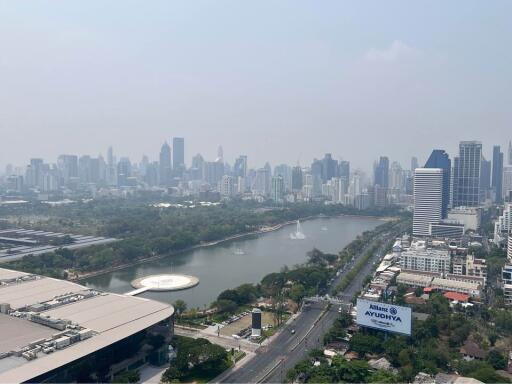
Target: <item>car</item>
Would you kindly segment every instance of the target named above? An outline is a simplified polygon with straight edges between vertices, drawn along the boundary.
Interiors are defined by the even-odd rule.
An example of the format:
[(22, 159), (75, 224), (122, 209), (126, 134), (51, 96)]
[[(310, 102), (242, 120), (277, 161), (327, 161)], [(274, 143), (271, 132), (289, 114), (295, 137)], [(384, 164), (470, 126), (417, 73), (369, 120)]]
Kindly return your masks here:
[(296, 330), (295, 332), (295, 329), (292, 329), (291, 332), (291, 334), (295, 334)]

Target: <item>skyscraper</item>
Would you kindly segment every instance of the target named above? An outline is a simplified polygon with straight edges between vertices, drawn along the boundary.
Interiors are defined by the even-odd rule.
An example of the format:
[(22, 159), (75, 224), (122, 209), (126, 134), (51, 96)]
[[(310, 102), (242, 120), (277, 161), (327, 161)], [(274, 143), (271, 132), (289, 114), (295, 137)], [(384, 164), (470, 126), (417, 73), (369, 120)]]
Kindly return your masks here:
[(285, 192), (291, 190), (291, 168), (289, 165), (285, 164), (279, 164), (281, 165), (276, 165), (274, 168), (274, 176), (279, 176), (279, 175), (283, 177), (284, 185), (284, 190)]
[(130, 178), (131, 177), (132, 167), (130, 160), (126, 157), (122, 157), (119, 161), (117, 167), (117, 175), (118, 185), (121, 186), (127, 186), (128, 184), (128, 178)]
[(117, 186), (118, 183), (117, 179), (116, 158), (115, 158), (112, 146), (108, 147), (107, 157), (106, 178), (107, 184), (111, 186)]
[(500, 146), (494, 146), (493, 149), (492, 175), (492, 187), (494, 191), (495, 197), (495, 202), (499, 204), (503, 202), (503, 195), (502, 191), (503, 187), (503, 154), (500, 150)]
[(165, 186), (169, 186), (171, 178), (171, 149), (169, 145), (166, 140), (161, 148), (159, 159), (159, 175), (160, 185)]
[(482, 152), (482, 143), (475, 141), (464, 141), (459, 143), (459, 156), (454, 159), (453, 194), (453, 207), (464, 206), (471, 207), (480, 205), (483, 196), (480, 184)]
[(303, 184), (303, 177), (302, 168), (299, 166), (294, 166), (292, 170), (292, 191), (295, 192), (300, 192), (302, 188)]
[(512, 141), (509, 141), (508, 152), (508, 165), (511, 165), (512, 167)]
[(405, 183), (405, 179), (403, 170), (401, 166), (398, 162), (396, 162), (396, 161), (391, 164), (389, 176), (389, 188), (399, 192), (402, 192), (404, 188)]
[(412, 157), (411, 160), (411, 172), (414, 172), (415, 169), (419, 167), (418, 158), (416, 157)]
[(384, 156), (381, 156), (378, 163), (375, 168), (374, 177), (374, 185), (378, 185), (383, 188), (388, 188), (389, 184), (389, 161), (388, 157)]
[(484, 193), (491, 189), (491, 176), (492, 168), (490, 159), (488, 162), (482, 155), (480, 183), (482, 191), (482, 193)]
[(31, 158), (30, 161), (30, 170), (27, 174), (26, 181), (27, 185), (34, 187), (41, 187), (43, 178), (43, 166), (44, 162), (43, 159), (37, 158)]
[(174, 139), (173, 137), (173, 159), (172, 157), (173, 163), (173, 169), (176, 170), (182, 170), (185, 165), (184, 156), (184, 138), (175, 137)]
[(448, 154), (444, 150), (436, 149), (438, 150), (433, 150), (431, 154), (426, 163), (424, 168), (439, 168), (443, 170), (443, 181), (442, 214), (442, 219), (447, 217), (449, 202), (450, 204), (450, 195), (451, 173), (451, 161)]
[(315, 196), (320, 196), (321, 194), (322, 181), (323, 169), (323, 162), (320, 160), (315, 159), (312, 164), (311, 166), (312, 184), (312, 195)]
[(212, 187), (216, 189), (219, 182), (224, 174), (224, 163), (219, 161), (212, 162), (205, 162), (204, 167), (204, 176), (206, 180), (210, 185)]
[(253, 183), (252, 188), (252, 192), (257, 195), (267, 196), (270, 192), (270, 185), (269, 180), (270, 180), (268, 168), (264, 168), (257, 169)]
[(502, 195), (508, 202), (512, 202), (512, 166), (507, 166), (503, 168), (503, 178)]
[(348, 181), (350, 178), (350, 162), (348, 161), (340, 160), (338, 164), (338, 175), (340, 178), (342, 177), (346, 179)]
[(324, 156), (322, 168), (322, 180), (325, 184), (326, 181), (331, 179), (331, 178), (336, 176), (337, 170), (337, 165), (338, 167), (337, 161), (333, 159), (331, 154), (327, 152)]
[(223, 175), (220, 181), (220, 186), (219, 191), (222, 196), (226, 197), (230, 197), (234, 196), (235, 192), (235, 180), (233, 176), (225, 175)]
[(350, 180), (350, 162), (341, 160), (338, 164), (338, 175), (341, 181), (340, 185), (342, 189), (340, 193), (346, 194), (348, 192), (348, 188)]
[(239, 177), (247, 177), (247, 156), (245, 155), (240, 155), (235, 161), (235, 163), (233, 169), (234, 176)]
[(70, 182), (70, 179), (78, 177), (78, 157), (75, 155), (60, 155), (58, 159), (58, 163), (57, 164), (60, 171), (63, 183), (66, 185)]
[(414, 176), (414, 202), (413, 233), (414, 236), (430, 236), (430, 223), (436, 223), (440, 221), (442, 217), (443, 185), (443, 169), (439, 168), (416, 168)]
[(283, 176), (279, 175), (277, 175), (272, 177), (271, 186), (271, 199), (276, 202), (279, 202), (283, 200), (284, 192), (284, 180)]

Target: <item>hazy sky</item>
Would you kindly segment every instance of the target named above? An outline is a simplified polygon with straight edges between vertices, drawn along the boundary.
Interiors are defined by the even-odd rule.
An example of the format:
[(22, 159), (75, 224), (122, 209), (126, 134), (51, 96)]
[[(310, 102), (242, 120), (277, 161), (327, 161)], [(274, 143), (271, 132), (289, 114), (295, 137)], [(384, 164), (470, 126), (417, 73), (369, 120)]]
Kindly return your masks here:
[(411, 155), (417, 155), (422, 163), (433, 147), (446, 149), (454, 155), (459, 140), (483, 140), (487, 156), (493, 144), (505, 145), (512, 136), (512, 1), (287, 1), (104, 1), (8, 1), (0, 0), (0, 167), (8, 163), (25, 164), (31, 156), (54, 161), (59, 153), (98, 154), (112, 144), (117, 155), (128, 155), (136, 162), (145, 154), (156, 160), (162, 141), (180, 135), (186, 138), (186, 162), (198, 151), (206, 158), (215, 159), (217, 146), (222, 143), (227, 161), (242, 153), (248, 154), (250, 166), (261, 166), (267, 158), (272, 165), (281, 162), (308, 164), (328, 151), (368, 170), (377, 155), (384, 154), (408, 168)]

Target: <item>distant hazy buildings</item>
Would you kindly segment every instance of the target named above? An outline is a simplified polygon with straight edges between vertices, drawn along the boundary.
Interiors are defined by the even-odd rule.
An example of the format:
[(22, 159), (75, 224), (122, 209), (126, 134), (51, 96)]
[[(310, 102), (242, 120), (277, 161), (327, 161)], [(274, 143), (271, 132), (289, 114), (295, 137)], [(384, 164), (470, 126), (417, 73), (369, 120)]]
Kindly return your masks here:
[(491, 188), (491, 181), (492, 165), (490, 159), (489, 161), (484, 158), (484, 156), (482, 156), (481, 166), (480, 183), (481, 192), (483, 199), (480, 201), (483, 202), (487, 196)]
[(159, 178), (161, 186), (169, 186), (170, 182), (172, 170), (171, 163), (171, 149), (168, 143), (166, 141), (161, 148), (159, 159)]
[(173, 169), (176, 171), (182, 170), (185, 166), (185, 155), (184, 142), (184, 138), (177, 137), (173, 137)]
[(508, 202), (512, 202), (512, 166), (508, 166), (503, 168), (503, 185), (502, 196), (505, 197)]
[(225, 175), (221, 177), (220, 186), (220, 194), (224, 197), (232, 197), (234, 196), (236, 191), (235, 186), (235, 179), (233, 176)]
[(508, 152), (508, 165), (511, 166), (512, 166), (512, 141), (509, 141)]
[(418, 158), (416, 157), (412, 157), (411, 160), (411, 172), (414, 172), (415, 169), (419, 167)]
[(268, 196), (270, 192), (270, 187), (269, 178), (270, 180), (269, 171), (267, 168), (261, 168), (256, 171), (255, 179), (252, 186), (252, 190), (253, 194), (263, 196)]
[(430, 236), (429, 227), (430, 223), (436, 223), (440, 221), (442, 217), (443, 185), (443, 169), (439, 168), (416, 168), (414, 176), (414, 202), (413, 233), (414, 236)]
[(312, 186), (312, 191), (313, 197), (319, 196), (321, 195), (323, 168), (323, 163), (321, 160), (317, 160), (315, 159), (312, 164), (311, 166)]
[(331, 157), (333, 156), (329, 153), (326, 153), (322, 161), (322, 180), (324, 183), (337, 175), (338, 162)]
[(292, 170), (292, 192), (296, 193), (301, 191), (303, 186), (303, 177), (302, 168), (299, 166), (295, 166)]
[(276, 202), (282, 202), (283, 200), (285, 188), (284, 183), (284, 179), (282, 175), (277, 175), (272, 177), (271, 186), (271, 199)]
[(375, 166), (374, 175), (374, 185), (378, 185), (383, 188), (388, 188), (389, 184), (389, 161), (388, 157), (383, 156), (379, 158), (379, 163)]
[(235, 161), (235, 163), (233, 167), (233, 173), (235, 177), (247, 177), (247, 156), (243, 155), (240, 155)]
[(499, 204), (503, 202), (503, 154), (500, 149), (500, 146), (494, 146), (493, 149), (492, 174), (492, 181), (491, 185), (494, 193), (495, 202)]

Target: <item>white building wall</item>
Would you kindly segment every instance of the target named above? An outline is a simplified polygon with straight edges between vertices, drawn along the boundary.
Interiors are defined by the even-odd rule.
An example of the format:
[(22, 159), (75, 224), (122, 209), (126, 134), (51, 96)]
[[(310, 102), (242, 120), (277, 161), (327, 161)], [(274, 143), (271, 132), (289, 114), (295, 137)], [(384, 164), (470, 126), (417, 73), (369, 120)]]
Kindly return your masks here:
[(442, 192), (443, 170), (439, 168), (418, 168), (415, 170), (414, 185), (414, 202), (413, 233), (414, 236), (430, 236), (429, 224), (439, 222), (442, 217)]

